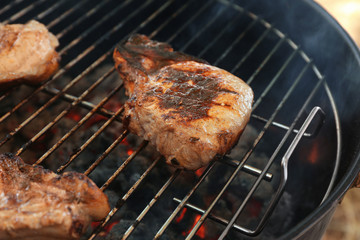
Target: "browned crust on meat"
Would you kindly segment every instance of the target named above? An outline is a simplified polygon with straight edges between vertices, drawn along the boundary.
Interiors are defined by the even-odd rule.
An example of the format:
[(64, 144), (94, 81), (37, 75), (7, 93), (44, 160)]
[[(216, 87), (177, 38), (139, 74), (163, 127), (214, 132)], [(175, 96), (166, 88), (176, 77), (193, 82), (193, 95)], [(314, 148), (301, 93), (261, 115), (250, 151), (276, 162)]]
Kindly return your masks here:
[[(221, 93), (229, 93), (238, 95), (238, 93), (222, 87), (221, 86), (209, 67), (205, 67), (201, 69), (176, 69), (176, 66), (172, 65), (171, 67), (166, 67), (157, 77), (157, 82), (161, 82), (162, 84), (157, 86), (150, 89), (145, 94), (144, 101), (151, 101), (152, 96), (159, 100), (159, 107), (164, 109), (171, 110), (161, 116), (165, 119), (180, 117), (181, 121), (185, 122), (209, 117), (208, 111), (215, 105), (220, 105), (214, 101)], [(164, 90), (162, 83), (163, 84), (172, 86)], [(171, 94), (166, 94), (165, 91), (171, 92)]]
[[(62, 175), (58, 175), (40, 166), (32, 166), (24, 163), (22, 159), (11, 154), (2, 154), (0, 157), (0, 193), (4, 198), (0, 202), (0, 215), (2, 219), (2, 223), (0, 226), (0, 239), (14, 238), (29, 239), (41, 239), (42, 237), (50, 239), (78, 239), (89, 225), (91, 221), (98, 221), (104, 218), (110, 210), (107, 197), (88, 177), (82, 174), (74, 172), (66, 172)], [(14, 216), (10, 215), (15, 212)]]
[[(18, 24), (0, 25), (0, 56), (2, 67), (0, 72), (3, 76), (0, 81), (0, 89), (4, 90), (8, 88), (21, 83), (25, 83), (33, 85), (41, 82), (49, 78), (59, 67), (60, 56), (54, 49), (58, 46), (58, 42), (54, 35), (48, 32), (44, 25), (33, 20), (26, 24)], [(46, 50), (38, 50), (41, 44)], [(10, 56), (12, 53), (13, 58), (9, 59), (3, 56)], [(27, 66), (24, 69), (23, 66)]]
[[(217, 155), (223, 155), (228, 153), (239, 139), (250, 117), (253, 98), (253, 93), (250, 87), (239, 78), (226, 71), (210, 65), (188, 55), (176, 52), (167, 44), (149, 40), (146, 36), (136, 35), (127, 42), (114, 50), (114, 59), (116, 68), (123, 80), (129, 99), (124, 106), (124, 115), (123, 119), (124, 127), (154, 144), (159, 152), (164, 155), (167, 163), (176, 167), (194, 170), (207, 164)], [(132, 39), (141, 39), (136, 42)]]
[[(134, 89), (134, 79), (138, 79), (143, 78), (142, 82), (146, 82), (149, 74), (151, 74), (157, 71), (163, 67), (177, 62), (186, 61), (194, 61), (203, 63), (207, 63), (205, 61), (185, 54), (180, 52), (173, 51), (173, 49), (169, 44), (161, 42), (151, 41), (146, 35), (134, 35), (129, 38), (125, 44), (119, 45), (114, 49), (113, 56), (115, 63), (115, 67), (123, 79), (127, 94), (131, 95)], [(131, 69), (131, 71), (127, 70)]]
[[(202, 63), (206, 63), (205, 61), (180, 52), (174, 51), (172, 47), (169, 44), (162, 42), (151, 41), (147, 36), (143, 35), (132, 35), (127, 41), (124, 45), (119, 45), (116, 47), (114, 52), (118, 52), (126, 61), (133, 68), (135, 68), (147, 74), (150, 74), (156, 71), (165, 66), (170, 65), (177, 62), (188, 61), (194, 61)], [(116, 63), (117, 69), (120, 64)]]

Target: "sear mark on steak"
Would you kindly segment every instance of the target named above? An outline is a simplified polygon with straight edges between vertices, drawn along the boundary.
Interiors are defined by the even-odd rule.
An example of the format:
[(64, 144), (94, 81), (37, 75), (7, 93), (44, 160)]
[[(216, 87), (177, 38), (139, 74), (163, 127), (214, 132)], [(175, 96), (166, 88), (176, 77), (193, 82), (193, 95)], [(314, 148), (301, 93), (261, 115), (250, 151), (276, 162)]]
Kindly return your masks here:
[(143, 35), (134, 35), (124, 44), (116, 48), (113, 55), (115, 66), (124, 82), (125, 89), (129, 99), (124, 106), (123, 125), (129, 130), (153, 144), (166, 159), (167, 163), (176, 167), (194, 170), (206, 165), (216, 156), (227, 154), (237, 142), (246, 125), (250, 118), (253, 95), (252, 89), (239, 78), (226, 71), (208, 64), (204, 61), (183, 53), (174, 51), (169, 44), (153, 41)]
[[(159, 73), (155, 81), (161, 84), (151, 87), (148, 92), (144, 93), (150, 98), (154, 96), (159, 99), (159, 107), (172, 110), (167, 114), (163, 115), (164, 119), (171, 117), (174, 113), (178, 113), (182, 117), (184, 121), (209, 117), (208, 112), (212, 105), (217, 103), (213, 101), (220, 93), (227, 93), (238, 94), (237, 92), (222, 88), (214, 75), (213, 75), (210, 67), (206, 67), (199, 69), (180, 69), (174, 66), (170, 67), (164, 67), (164, 70)], [(166, 89), (162, 86), (171, 85), (171, 88)], [(172, 94), (167, 94), (168, 92)]]

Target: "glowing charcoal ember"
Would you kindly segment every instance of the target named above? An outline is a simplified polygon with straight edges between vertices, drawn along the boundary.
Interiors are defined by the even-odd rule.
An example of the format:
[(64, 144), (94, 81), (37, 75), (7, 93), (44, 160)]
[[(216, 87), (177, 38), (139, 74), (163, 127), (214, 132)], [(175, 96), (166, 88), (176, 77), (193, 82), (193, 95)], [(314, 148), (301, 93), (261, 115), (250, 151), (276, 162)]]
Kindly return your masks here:
[(181, 221), (184, 217), (187, 210), (187, 208), (183, 208), (180, 214), (175, 220), (176, 223), (180, 223)]
[[(121, 222), (119, 221), (114, 221), (106, 225), (105, 226), (99, 234), (98, 236), (104, 237), (105, 236), (111, 231), (113, 227), (119, 223)], [(102, 222), (92, 222), (91, 225), (92, 228), (94, 229), (98, 227), (101, 223)]]

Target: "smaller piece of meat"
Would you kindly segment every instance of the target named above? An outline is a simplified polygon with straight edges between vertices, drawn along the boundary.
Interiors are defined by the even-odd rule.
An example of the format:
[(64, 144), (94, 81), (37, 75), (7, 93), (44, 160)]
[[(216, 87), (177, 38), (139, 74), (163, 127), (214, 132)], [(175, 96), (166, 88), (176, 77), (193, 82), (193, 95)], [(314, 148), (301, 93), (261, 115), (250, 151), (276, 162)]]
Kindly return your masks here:
[(6, 25), (0, 24), (0, 88), (3, 89), (19, 83), (24, 83), (35, 84), (47, 79), (57, 70), (60, 58), (55, 49), (59, 44), (57, 38), (51, 33), (47, 29), (44, 25), (34, 20), (32, 20), (25, 24), (8, 24)]
[(92, 221), (98, 221), (106, 217), (110, 209), (107, 197), (88, 177), (82, 174), (74, 172), (66, 172), (61, 175), (56, 174), (39, 166), (34, 167), (23, 162), (22, 159), (11, 154), (1, 154), (0, 159), (0, 239), (78, 239), (87, 228)]

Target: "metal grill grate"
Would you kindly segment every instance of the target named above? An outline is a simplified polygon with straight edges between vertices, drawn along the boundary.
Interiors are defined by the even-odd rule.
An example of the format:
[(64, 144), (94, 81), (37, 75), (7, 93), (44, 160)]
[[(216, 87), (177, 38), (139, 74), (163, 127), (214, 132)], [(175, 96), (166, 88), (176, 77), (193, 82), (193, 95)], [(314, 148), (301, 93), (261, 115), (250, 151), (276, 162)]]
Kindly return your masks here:
[[(322, 89), (329, 97), (335, 120), (337, 115), (331, 96), (322, 76), (312, 62), (298, 46), (273, 26), (257, 16), (226, 0), (198, 1), (145, 1), (129, 0), (119, 3), (115, 1), (79, 1), (74, 4), (70, 1), (54, 1), (39, 0), (31, 1), (20, 0), (1, 3), (0, 18), (4, 23), (25, 22), (33, 18), (42, 22), (59, 38), (60, 46), (59, 52), (62, 57), (61, 68), (53, 77), (39, 86), (22, 86), (3, 93), (0, 98), (0, 102), (5, 110), (0, 119), (2, 137), (0, 141), (1, 151), (9, 150), (19, 155), (23, 155), (48, 134), (65, 118), (74, 111), (86, 111), (52, 146), (37, 153), (34, 165), (56, 160), (59, 152), (88, 123), (97, 116), (101, 116), (101, 122), (89, 137), (65, 157), (66, 161), (57, 166), (55, 170), (59, 173), (78, 161), (83, 153), (91, 150), (92, 145), (106, 129), (121, 122), (120, 117), (123, 107), (112, 109), (108, 107), (109, 103), (123, 93), (121, 81), (115, 83), (111, 89), (104, 90), (107, 83), (117, 76), (112, 65), (111, 55), (115, 44), (123, 42), (132, 34), (138, 32), (146, 34), (153, 39), (169, 42), (176, 49), (198, 56), (243, 78), (254, 89), (255, 95), (251, 124), (257, 125), (259, 130), (251, 145), (239, 161), (227, 156), (211, 163), (192, 184), (183, 197), (175, 195), (171, 196), (177, 205), (161, 224), (154, 238), (160, 238), (174, 221), (182, 209), (188, 208), (201, 215), (185, 239), (192, 239), (206, 220), (210, 219), (227, 227), (222, 232), (220, 239), (224, 238), (233, 229), (248, 235), (258, 235), (283, 192), (287, 177), (287, 161), (301, 137), (315, 137), (318, 129), (304, 132), (319, 113), (320, 119), (315, 126), (324, 120), (321, 108), (315, 107), (301, 127), (298, 123), (313, 104), (314, 96)], [(268, 203), (254, 230), (235, 224), (238, 218), (263, 180), (272, 181), (274, 177), (280, 177), (279, 187), (276, 192), (268, 196)], [(241, 203), (237, 205), (232, 217), (229, 221), (212, 213), (212, 212), (241, 170), (256, 176), (248, 192)], [(228, 170), (229, 176), (205, 209), (190, 203), (190, 198), (199, 192), (199, 188), (214, 170), (217, 163)], [(116, 203), (107, 217), (87, 238), (94, 239), (145, 182), (152, 180), (147, 177), (163, 162), (159, 156), (142, 172), (133, 184)], [(178, 177), (184, 174), (179, 170), (175, 170), (168, 176), (164, 175), (165, 182), (157, 191), (122, 235), (123, 240), (128, 238), (167, 191), (171, 188)], [(248, 162), (266, 133), (273, 129), (278, 129), (279, 142), (270, 150), (272, 156), (259, 168), (252, 167)], [(103, 149), (102, 153), (90, 160), (83, 174), (90, 175), (103, 162), (108, 158), (130, 134), (125, 130), (112, 136), (113, 140), (111, 144)], [(101, 186), (103, 192), (114, 182), (148, 145), (144, 141), (134, 147), (134, 151), (126, 158)], [(29, 137), (22, 140), (21, 148), (16, 148), (16, 136), (24, 136), (27, 128), (33, 128), (34, 122), (39, 122), (40, 127)], [(279, 100), (267, 105), (269, 93), (279, 88), (279, 82), (286, 82), (286, 88), (279, 92)], [(300, 103), (293, 104), (292, 96), (300, 87), (300, 83), (309, 84)], [(45, 113), (59, 105), (64, 105), (55, 116), (43, 117)], [(271, 165), (283, 155), (280, 168), (276, 173), (271, 170)], [(280, 116), (283, 109), (298, 109), (286, 119)], [(100, 68), (105, 70), (93, 82), (90, 76)], [(285, 71), (293, 71), (292, 79), (284, 79)], [(93, 95), (102, 95), (100, 101), (94, 101)], [(334, 183), (331, 182), (325, 198)], [(270, 70), (265, 70), (269, 65), (273, 65)], [(268, 75), (273, 77), (264, 77), (264, 72)]]

